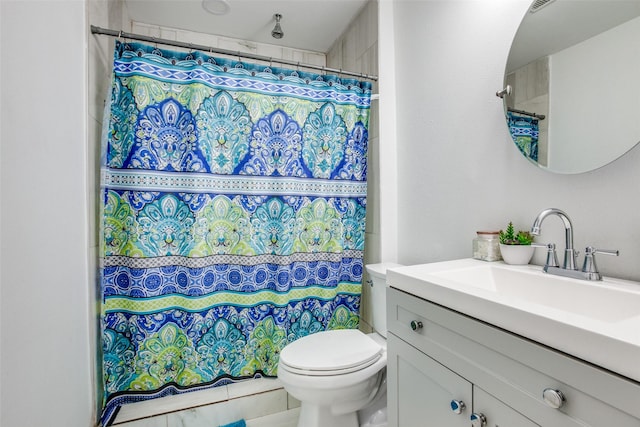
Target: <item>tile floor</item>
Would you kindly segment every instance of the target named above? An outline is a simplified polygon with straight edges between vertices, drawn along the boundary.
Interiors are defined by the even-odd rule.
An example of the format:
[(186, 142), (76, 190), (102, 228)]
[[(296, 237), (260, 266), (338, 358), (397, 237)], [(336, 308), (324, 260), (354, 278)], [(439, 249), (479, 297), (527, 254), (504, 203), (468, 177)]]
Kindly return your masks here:
[(290, 410), (289, 410), (258, 418), (247, 420), (247, 427), (296, 427), (297, 425), (299, 414), (299, 408), (295, 408)]

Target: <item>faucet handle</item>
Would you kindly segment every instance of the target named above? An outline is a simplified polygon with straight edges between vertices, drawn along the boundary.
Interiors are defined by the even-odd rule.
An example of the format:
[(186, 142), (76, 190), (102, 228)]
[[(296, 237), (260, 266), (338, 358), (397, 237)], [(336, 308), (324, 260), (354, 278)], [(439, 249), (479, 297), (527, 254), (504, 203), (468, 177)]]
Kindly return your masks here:
[(619, 256), (619, 250), (595, 249), (597, 248), (590, 247), (585, 248), (585, 253), (586, 253), (590, 250), (593, 254), (597, 253), (615, 256)]
[(545, 268), (550, 267), (559, 267), (559, 264), (556, 251), (556, 247), (555, 243), (542, 244), (540, 243), (532, 243), (531, 246), (536, 247), (543, 248), (547, 248), (547, 258), (545, 264)]
[(597, 249), (591, 246), (590, 246), (585, 249), (585, 256), (582, 271), (586, 273), (590, 273), (599, 274), (596, 263), (595, 256), (593, 256), (597, 253), (615, 256), (619, 256), (619, 250), (613, 250)]

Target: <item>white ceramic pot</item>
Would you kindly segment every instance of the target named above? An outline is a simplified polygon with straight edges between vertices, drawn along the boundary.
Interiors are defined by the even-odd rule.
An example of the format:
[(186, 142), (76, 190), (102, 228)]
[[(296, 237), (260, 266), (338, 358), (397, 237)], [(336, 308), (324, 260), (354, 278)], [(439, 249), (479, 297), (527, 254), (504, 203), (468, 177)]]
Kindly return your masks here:
[(502, 257), (505, 263), (513, 265), (524, 265), (529, 264), (534, 252), (535, 248), (530, 245), (508, 245), (500, 244), (500, 249)]

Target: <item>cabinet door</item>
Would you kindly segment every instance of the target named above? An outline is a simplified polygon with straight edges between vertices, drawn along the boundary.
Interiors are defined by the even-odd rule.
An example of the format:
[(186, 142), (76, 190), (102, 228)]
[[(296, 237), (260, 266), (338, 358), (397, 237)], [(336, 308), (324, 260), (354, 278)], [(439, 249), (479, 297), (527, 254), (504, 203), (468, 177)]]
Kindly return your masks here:
[[(388, 338), (388, 395), (389, 427), (466, 427), (470, 425), (470, 419), (472, 400), (472, 385), (467, 381), (424, 354), (415, 348), (389, 333)], [(464, 402), (465, 408), (458, 414), (452, 410), (451, 401)]]
[(540, 427), (540, 426), (478, 387), (474, 385), (473, 394), (473, 406), (474, 412), (482, 414), (486, 419), (486, 427)]

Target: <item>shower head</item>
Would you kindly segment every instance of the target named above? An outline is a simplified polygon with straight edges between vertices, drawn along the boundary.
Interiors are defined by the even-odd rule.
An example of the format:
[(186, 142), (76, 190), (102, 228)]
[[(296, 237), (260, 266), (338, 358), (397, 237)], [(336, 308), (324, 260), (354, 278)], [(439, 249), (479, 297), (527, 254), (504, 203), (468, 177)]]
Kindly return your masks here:
[(272, 37), (276, 38), (277, 39), (281, 39), (284, 35), (284, 33), (281, 27), (280, 22), (282, 15), (280, 14), (275, 14), (274, 17), (276, 21), (276, 23), (271, 33)]

